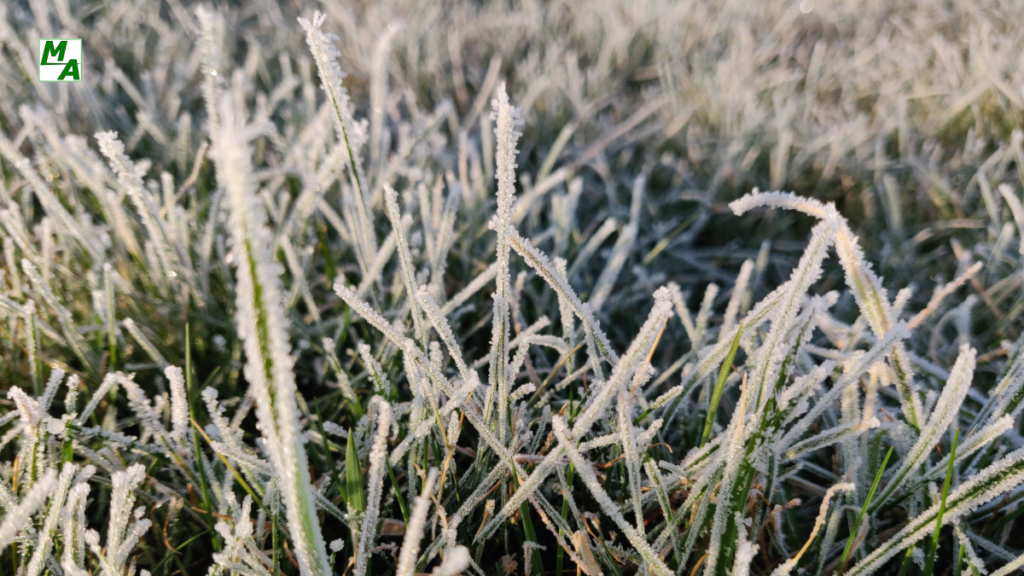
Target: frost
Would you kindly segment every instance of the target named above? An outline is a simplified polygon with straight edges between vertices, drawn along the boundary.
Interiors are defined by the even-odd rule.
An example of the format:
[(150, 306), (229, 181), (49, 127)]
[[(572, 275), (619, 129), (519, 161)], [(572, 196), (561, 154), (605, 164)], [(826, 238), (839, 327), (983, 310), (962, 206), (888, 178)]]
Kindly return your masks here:
[[(226, 4), (34, 1), (0, 7), (0, 245), (0, 354), (5, 382), (0, 420), (0, 571), (5, 576), (123, 576), (176, 571), (186, 559), (213, 576), (368, 574), (489, 574), (502, 553), (522, 573), (664, 574), (879, 573), (935, 531), (939, 486), (952, 468), (941, 557), (961, 544), (971, 567), (1004, 573), (1020, 563), (1013, 542), (1024, 494), (1024, 439), (1013, 426), (1024, 409), (1024, 338), (1019, 338), (1024, 212), (1020, 184), (1024, 161), (1020, 53), (1024, 7), (1003, 2), (998, 13), (960, 1), (934, 6), (911, 0), (883, 13), (850, 3), (722, 6), (707, 2), (489, 3), (333, 3), (309, 15), (287, 1)], [(30, 83), (38, 54), (33, 30), (42, 35), (85, 35), (84, 79), (74, 85)], [(836, 554), (851, 535), (845, 567)]]

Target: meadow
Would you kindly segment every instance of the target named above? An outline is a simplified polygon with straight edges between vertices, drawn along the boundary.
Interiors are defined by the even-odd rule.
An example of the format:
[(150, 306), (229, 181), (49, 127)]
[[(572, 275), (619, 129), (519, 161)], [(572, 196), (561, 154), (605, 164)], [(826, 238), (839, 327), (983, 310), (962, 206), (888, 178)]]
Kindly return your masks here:
[[(777, 575), (1006, 576), (1024, 568), (1024, 439), (1024, 26), (1024, 3), (1008, 0), (765, 0), (589, 0), (493, 2), (338, 1), (15, 0), (0, 11), (0, 576), (238, 576)], [(80, 82), (40, 82), (41, 39), (82, 38)]]

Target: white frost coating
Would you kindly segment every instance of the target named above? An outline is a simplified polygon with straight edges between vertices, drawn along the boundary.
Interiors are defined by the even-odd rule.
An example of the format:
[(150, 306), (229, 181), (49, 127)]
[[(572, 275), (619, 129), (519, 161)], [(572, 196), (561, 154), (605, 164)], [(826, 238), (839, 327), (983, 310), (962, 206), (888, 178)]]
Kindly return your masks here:
[[(109, 486), (98, 500), (83, 479), (74, 478), (61, 518), (66, 536), (45, 554), (36, 545), (51, 533), (54, 497), (36, 511), (11, 544), (23, 562), (22, 575), (126, 576), (152, 504), (169, 520), (169, 531), (183, 518), (209, 507), (211, 531), (196, 538), (221, 540), (208, 576), (269, 576), (271, 530), (300, 569), (289, 523), (287, 495), (303, 487), (278, 470), (283, 447), (293, 443), (320, 452), (322, 439), (307, 424), (315, 413), (355, 429), (354, 436), (323, 422), (326, 433), (348, 435), (366, 466), (373, 447), (386, 374), (401, 398), (392, 403), (386, 457), (410, 506), (422, 487), (417, 467), (456, 465), (458, 492), (445, 490), (436, 510), (428, 507), (417, 563), (427, 573), (477, 534), (489, 550), (526, 505), (584, 572), (611, 570), (612, 563), (652, 576), (649, 566), (589, 495), (582, 500), (565, 479), (570, 458), (551, 430), (552, 414), (573, 423), (583, 410), (591, 425), (563, 432), (589, 461), (621, 514), (666, 564), (688, 573), (708, 551), (716, 508), (729, 508), (715, 573), (757, 572), (748, 559), (759, 539), (751, 531), (767, 530), (772, 545), (753, 560), (771, 570), (793, 556), (808, 535), (781, 520), (814, 519), (820, 502), (780, 502), (784, 491), (823, 495), (832, 483), (855, 481), (860, 493), (832, 503), (815, 542), (793, 571), (821, 571), (835, 559), (836, 545), (890, 443), (895, 447), (882, 490), (917, 442), (947, 383), (951, 340), (973, 341), (967, 307), (953, 301), (974, 289), (965, 280), (990, 287), (986, 315), (1009, 314), (1018, 281), (1011, 246), (1016, 229), (1008, 202), (986, 187), (1000, 184), (1024, 153), (1024, 131), (1016, 131), (1008, 146), (985, 145), (992, 133), (970, 136), (962, 158), (976, 178), (949, 197), (939, 184), (939, 219), (959, 230), (949, 242), (957, 260), (939, 261), (935, 277), (943, 279), (916, 305), (912, 290), (878, 280), (864, 269), (866, 256), (897, 266), (899, 281), (924, 278), (906, 268), (906, 253), (858, 252), (853, 235), (839, 220), (850, 286), (831, 278), (804, 291), (796, 278), (779, 288), (777, 272), (790, 268), (801, 257), (795, 241), (768, 241), (745, 263), (733, 246), (697, 253), (685, 249), (717, 217), (713, 189), (725, 178), (759, 168), (736, 137), (707, 189), (696, 164), (710, 162), (672, 152), (636, 155), (707, 115), (680, 100), (672, 62), (649, 70), (643, 84), (668, 116), (626, 118), (630, 105), (645, 98), (618, 98), (617, 58), (593, 58), (592, 48), (555, 41), (555, 50), (536, 50), (563, 31), (569, 39), (607, 22), (607, 11), (575, 19), (565, 29), (545, 3), (520, 10), (513, 26), (487, 27), (500, 10), (459, 10), (457, 5), (417, 11), (407, 42), (383, 27), (410, 7), (387, 0), (369, 13), (338, 14), (334, 25), (295, 25), (294, 6), (236, 14), (236, 6), (200, 10), (200, 20), (177, 7), (143, 16), (156, 59), (177, 64), (147, 68), (110, 66), (103, 78), (84, 84), (85, 93), (54, 88), (14, 100), (16, 134), (0, 136), (0, 153), (16, 175), (0, 184), (0, 317), (22, 376), (0, 416), (0, 447), (19, 464), (0, 462), (0, 513), (12, 511), (47, 467), (60, 467), (62, 442), (76, 460), (104, 469), (99, 484), (109, 485), (111, 474), (141, 462), (151, 475), (135, 491), (119, 546), (104, 550), (107, 519), (86, 535), (84, 511), (109, 512)], [(942, 450), (926, 455), (863, 526), (854, 563), (906, 525), (879, 522), (900, 505), (915, 519), (945, 473), (943, 457), (955, 426), (961, 430), (956, 485), (1024, 443), (1012, 426), (1024, 404), (1024, 357), (1007, 345), (977, 351), (984, 373), (1001, 372), (998, 386), (971, 389), (940, 441)], [(735, 421), (742, 438), (740, 480), (752, 474), (751, 494), (733, 479), (731, 494), (720, 495), (730, 436), (719, 431), (703, 448), (687, 449), (680, 419), (694, 419), (706, 399), (695, 394), (712, 383), (734, 338), (741, 346), (721, 408), (722, 429), (735, 411), (738, 381), (783, 362), (763, 393), (763, 416), (751, 385)], [(502, 70), (515, 72), (515, 93), (529, 116), (545, 118), (516, 142), (532, 160), (545, 160), (538, 174), (512, 169), (512, 228), (497, 219), (495, 121), (476, 122), (495, 92)], [(181, 375), (148, 369), (149, 358), (128, 328), (137, 327), (169, 361), (184, 356), (181, 328), (189, 318), (200, 346), (199, 365), (226, 367), (213, 378), (197, 420), (212, 440), (193, 448), (187, 410), (192, 391), (182, 392)], [(794, 118), (792, 154), (773, 154), (772, 174), (864, 160), (873, 138), (863, 139), (856, 121), (829, 134), (802, 129)], [(311, 508), (348, 524), (355, 538), (328, 561), (339, 574), (361, 549), (368, 566), (376, 552), (387, 552), (364, 510), (349, 517), (330, 501), (344, 481), (311, 457), (306, 468), (316, 486)], [(236, 319), (248, 320), (263, 350), (272, 352), (269, 336), (279, 334), (293, 359), (299, 414), (293, 441), (257, 417), (263, 405), (275, 412), (275, 370), (293, 360), (272, 354), (252, 358)], [(119, 183), (93, 140), (68, 133), (68, 128), (92, 134), (89, 86), (123, 91), (132, 104), (113, 124), (124, 137), (124, 150), (107, 135), (103, 145), (131, 186)], [(340, 81), (321, 86), (318, 67), (340, 80), (334, 61), (371, 79), (367, 112), (374, 133), (367, 152), (354, 100), (336, 109), (332, 96), (343, 95)], [(624, 354), (641, 320), (635, 311), (651, 308), (651, 293), (671, 277), (691, 341), (672, 320), (639, 336), (636, 351)], [(801, 105), (785, 95), (754, 101), (741, 88), (710, 123), (736, 127), (736, 104), (744, 108), (740, 135), (756, 134), (759, 114)], [(489, 361), (486, 298), (503, 290), (507, 323), (497, 319), (504, 378), (482, 389), (476, 373)], [(924, 371), (917, 429), (895, 402), (893, 385), (915, 392), (895, 345), (916, 325), (915, 337), (904, 346), (915, 371)], [(222, 152), (231, 145), (249, 155), (246, 213), (233, 200)], [(425, 80), (449, 69), (456, 77), (466, 73), (477, 102), (450, 104)], [(835, 76), (833, 46), (808, 51), (806, 93)], [(480, 62), (475, 35), (497, 31), (515, 50), (493, 58), (485, 80), (474, 69)], [(82, 370), (79, 405), (72, 393), (48, 414), (61, 385), (45, 361)], [(799, 208), (829, 220), (827, 205), (789, 195), (767, 195), (746, 202)], [(0, 18), (0, 36), (11, 53), (31, 65), (30, 29), (14, 31)], [(643, 1), (624, 10), (637, 23), (689, 17), (687, 10), (664, 10)], [(887, 197), (881, 197), (894, 239), (902, 233), (898, 204), (909, 199), (885, 176)], [(743, 63), (762, 51), (770, 28), (754, 26), (754, 41), (730, 43), (730, 59)], [(286, 264), (280, 282), (269, 281), (286, 314), (266, 315), (260, 274)], [(489, 221), (507, 237), (505, 272), (517, 281), (500, 288), (495, 238), (481, 227)], [(1020, 552), (1008, 552), (999, 539), (973, 541), (992, 567), (1007, 563)], [(969, 516), (984, 519), (1024, 495), (1024, 485), (1000, 495)], [(186, 272), (198, 260), (198, 289), (160, 273), (176, 259)], [(340, 279), (360, 300), (354, 313), (325, 290)], [(741, 73), (721, 76), (740, 85), (803, 90), (804, 82), (749, 82)], [(238, 478), (265, 497), (250, 524)], [(421, 41), (425, 30), (449, 30), (448, 55)], [(278, 33), (314, 38), (314, 56), (281, 43)], [(657, 245), (661, 267), (633, 263), (639, 245)], [(221, 304), (201, 314), (175, 300), (213, 296)], [(208, 107), (194, 132), (190, 113), (204, 105), (185, 87), (199, 83)], [(883, 140), (875, 138), (875, 164), (879, 174), (893, 167)], [(918, 178), (940, 180), (950, 175), (940, 163), (917, 166)], [(376, 520), (400, 512), (385, 483)], [(170, 559), (159, 529), (144, 534), (145, 546)], [(45, 15), (38, 0), (11, 17), (28, 23)], [(945, 225), (914, 237), (942, 250)], [(600, 45), (620, 55), (630, 34), (612, 34)], [(262, 366), (266, 395), (240, 369)], [(658, 197), (643, 201), (643, 184), (657, 172)], [(322, 44), (328, 27), (346, 36), (334, 42), (343, 55)], [(235, 297), (248, 294), (257, 313), (246, 318)], [(238, 237), (233, 214), (242, 214), (242, 225), (263, 219)], [(843, 446), (830, 466), (828, 448), (809, 451), (837, 441)], [(830, 118), (808, 105), (803, 122)], [(563, 126), (552, 147), (536, 139)], [(859, 292), (831, 316), (839, 294)], [(269, 233), (272, 244), (235, 242)], [(672, 259), (695, 273), (672, 275)], [(435, 316), (417, 328), (414, 310)], [(631, 204), (623, 204), (627, 184), (635, 182)], [(57, 2), (61, 24), (75, 23)], [(539, 548), (525, 542), (526, 564)], [(372, 492), (379, 465), (362, 488)], [(398, 62), (385, 55), (393, 37)], [(768, 294), (748, 315), (755, 294)], [(464, 195), (471, 209), (456, 211)]]
[(521, 133), (517, 130), (522, 124), (522, 112), (510, 104), (503, 81), (497, 86), (495, 98), (492, 102), (491, 119), (495, 121), (494, 133), (496, 137), (496, 168), (495, 177), (498, 183), (497, 194), (497, 212), (495, 216), (494, 223), (498, 237), (496, 256), (498, 266), (498, 294), (506, 298), (510, 295), (508, 263), (509, 250), (508, 237), (511, 230), (511, 207), (515, 197), (514, 185), (516, 180), (515, 171), (516, 145)]
[(847, 367), (844, 373), (828, 392), (818, 399), (813, 407), (789, 429), (779, 442), (781, 446), (788, 446), (794, 443), (818, 418), (823, 412), (831, 407), (832, 403), (839, 399), (846, 387), (854, 383), (889, 350), (897, 340), (909, 337), (909, 332), (906, 328), (905, 323), (900, 322), (881, 338), (853, 364)]
[(498, 421), (498, 439), (503, 444), (508, 442), (508, 428), (510, 419), (508, 399), (509, 393), (509, 352), (511, 336), (510, 323), (510, 300), (513, 296), (509, 266), (509, 237), (513, 230), (511, 210), (514, 197), (516, 143), (521, 133), (515, 129), (521, 124), (521, 112), (510, 104), (504, 86), (501, 82), (496, 91), (496, 97), (493, 101), (491, 119), (496, 121), (495, 127), (496, 145), (497, 212), (490, 225), (497, 233), (496, 257), (497, 265), (496, 290), (493, 296), (493, 311), (491, 345), (489, 359), (489, 384), (497, 391), (498, 409), (496, 416)]
[(203, 63), (202, 71), (204, 79), (202, 87), (207, 118), (207, 133), (211, 139), (214, 144), (220, 129), (218, 98), (218, 71), (221, 67), (221, 44), (224, 33), (225, 23), (222, 15), (212, 11), (208, 7), (201, 5), (196, 8), (195, 13), (200, 22)]
[[(943, 524), (952, 523), (999, 495), (1013, 489), (1024, 482), (1024, 447), (1007, 455), (992, 464), (950, 492), (947, 497), (945, 511), (943, 515)], [(912, 545), (933, 532), (941, 502), (937, 502), (931, 507), (914, 517), (900, 532), (876, 548), (847, 572), (848, 576), (857, 576), (871, 574), (880, 566), (907, 547)]]
[(602, 509), (624, 533), (626, 537), (647, 564), (652, 572), (660, 576), (668, 576), (672, 573), (642, 534), (633, 526), (628, 523), (622, 515), (617, 504), (611, 499), (598, 480), (590, 464), (575, 447), (575, 442), (570, 439), (569, 431), (564, 420), (560, 417), (554, 417), (552, 423), (554, 433), (563, 449), (569, 456), (582, 480)]
[(758, 188), (754, 188), (751, 193), (729, 204), (730, 209), (738, 216), (760, 207), (776, 207), (797, 210), (824, 219), (827, 213), (827, 206), (814, 198), (801, 197), (795, 194), (778, 191), (768, 192), (761, 192)]
[(180, 442), (187, 444), (189, 425), (189, 410), (187, 396), (185, 388), (186, 383), (181, 368), (174, 366), (169, 366), (163, 370), (170, 384), (171, 414), (171, 437)]
[(751, 379), (753, 401), (757, 408), (754, 418), (760, 418), (764, 413), (769, 400), (775, 396), (774, 387), (785, 358), (788, 348), (784, 342), (796, 321), (801, 299), (810, 287), (820, 276), (823, 262), (834, 239), (836, 227), (834, 218), (829, 218), (815, 226), (807, 248), (803, 254), (787, 285), (788, 289), (771, 317), (771, 328), (760, 347)]
[(389, 397), (391, 386), (389, 379), (381, 366), (373, 356), (369, 346), (361, 341), (357, 347), (360, 356), (367, 370), (374, 382), (374, 393), (385, 398)]
[(326, 354), (328, 362), (338, 378), (338, 384), (344, 397), (350, 401), (356, 401), (356, 397), (346, 372), (342, 366), (340, 360), (335, 352), (336, 346), (334, 339), (328, 337), (322, 340), (323, 348)]
[(18, 387), (14, 386), (9, 391), (7, 395), (15, 404), (18, 415), (22, 423), (33, 427), (38, 426), (45, 414), (39, 408), (38, 402), (32, 398)]
[(426, 519), (431, 503), (431, 497), (438, 474), (437, 469), (431, 468), (424, 483), (422, 493), (414, 499), (409, 521), (403, 541), (396, 570), (396, 576), (413, 576), (414, 570), (420, 547), (420, 541), (423, 536)]
[(140, 420), (143, 426), (143, 438), (150, 434), (161, 436), (166, 434), (162, 420), (163, 398), (158, 397), (155, 403), (151, 403), (139, 385), (133, 380), (134, 374), (127, 376), (120, 372), (115, 372), (114, 377), (125, 391), (128, 398), (130, 407)]
[(322, 33), (320, 28), (327, 17), (317, 10), (311, 22), (303, 18), (297, 20), (305, 31), (307, 41), (316, 63), (323, 88), (330, 104), (331, 113), (340, 139), (347, 149), (346, 159), (354, 194), (358, 244), (364, 271), (378, 251), (372, 216), (368, 203), (368, 191), (367, 180), (363, 171), (359, 151), (366, 138), (362, 126), (355, 122), (351, 112), (348, 94), (342, 85), (344, 75), (336, 59), (341, 54), (334, 45), (335, 35)]
[[(761, 193), (755, 188), (752, 193), (730, 204), (734, 212), (738, 215), (757, 207), (764, 206), (781, 207), (800, 211), (828, 221), (834, 221), (836, 228), (836, 248), (846, 277), (846, 281), (854, 295), (860, 309), (870, 325), (876, 337), (880, 337), (891, 330), (896, 321), (891, 305), (878, 277), (866, 261), (854, 235), (848, 225), (831, 204), (825, 205), (816, 200), (803, 198), (791, 193), (774, 192)], [(896, 343), (890, 357), (897, 377), (896, 381), (905, 418), (918, 431), (923, 424), (922, 408), (913, 384), (913, 373), (907, 353), (901, 343)]]
[(480, 273), (461, 290), (457, 293), (446, 303), (441, 308), (442, 314), (446, 316), (450, 314), (469, 299), (491, 281), (495, 279), (498, 269), (496, 263), (492, 263), (484, 271)]
[[(686, 306), (684, 297), (680, 288), (675, 282), (671, 282), (666, 285), (671, 292), (673, 303), (677, 313), (691, 343), (691, 348), (695, 350), (698, 348), (697, 331), (689, 310)], [(728, 331), (722, 329), (723, 334)]]
[(402, 273), (410, 305), (415, 333), (421, 344), (425, 346), (426, 336), (420, 309), (415, 296), (416, 292), (415, 269), (406, 239), (404, 231), (411, 222), (411, 218), (407, 215), (403, 218), (398, 202), (397, 192), (389, 186), (385, 185), (384, 190), (386, 213), (392, 225), (396, 239)]
[(531, 474), (519, 482), (519, 487), (498, 513), (491, 518), (487, 523), (483, 525), (474, 538), (474, 542), (482, 542), (492, 534), (501, 525), (516, 513), (521, 505), (539, 488), (549, 473), (562, 463), (564, 449), (560, 446), (551, 450), (535, 468)]
[(830, 501), (836, 492), (843, 492), (852, 491), (856, 488), (854, 484), (846, 482), (834, 485), (828, 489), (822, 501), (817, 518), (807, 541), (797, 554), (779, 566), (772, 574), (774, 576), (788, 576), (796, 566), (803, 554), (809, 549), (822, 525), (828, 511)]
[[(723, 362), (731, 348), (732, 343), (739, 326), (724, 334), (720, 333), (718, 343), (701, 351), (699, 355), (700, 360), (695, 368), (685, 375), (682, 386), (684, 394), (688, 393), (704, 377)], [(773, 315), (783, 296), (789, 288), (790, 282), (786, 282), (763, 299), (744, 317), (743, 333), (750, 333)]]
[[(64, 370), (54, 364), (51, 368), (51, 373), (48, 379), (42, 395), (38, 402), (39, 410), (43, 415), (48, 412), (54, 398), (65, 374)], [(69, 379), (68, 384), (71, 385), (71, 380)]]
[(732, 293), (729, 301), (727, 305), (722, 326), (720, 330), (720, 334), (728, 333), (735, 325), (736, 319), (750, 280), (754, 267), (754, 261), (747, 259), (742, 264), (732, 289)]
[[(373, 62), (370, 85), (371, 99), (371, 109), (370, 120), (371, 128), (370, 145), (371, 161), (376, 164), (381, 153), (381, 138), (383, 133), (385, 109), (388, 87), (388, 72), (387, 65), (391, 50), (392, 40), (397, 33), (404, 28), (404, 22), (398, 20), (389, 23), (386, 30), (379, 37), (374, 48)], [(371, 165), (371, 170), (377, 166)]]
[[(402, 457), (412, 448), (413, 444), (425, 437), (433, 427), (438, 424), (438, 419), (431, 417), (420, 422), (408, 433), (406, 437), (392, 452), (390, 459), (391, 465), (397, 465)], [(455, 391), (455, 395), (450, 398), (438, 411), (437, 415), (442, 418), (454, 413), (456, 409), (463, 408), (466, 401), (479, 385), (478, 381), (474, 380), (469, 383), (465, 383)]]
[(52, 548), (59, 518), (70, 486), (78, 466), (71, 463), (65, 463), (60, 473), (57, 488), (52, 492), (48, 511), (38, 536), (38, 540), (25, 572), (26, 576), (39, 576), (43, 569), (44, 561), (50, 553)]
[(133, 163), (124, 152), (124, 144), (118, 140), (116, 132), (96, 132), (95, 137), (102, 154), (107, 157), (121, 185), (131, 199), (155, 247), (162, 269), (159, 274), (154, 275), (162, 285), (165, 279), (183, 271), (170, 246), (166, 223), (160, 218), (159, 209)]
[(396, 230), (394, 228), (385, 239), (368, 268), (363, 274), (356, 291), (359, 297), (363, 297), (369, 290), (380, 278), (386, 265), (390, 260), (396, 248), (397, 240)]
[(344, 428), (332, 422), (328, 421), (324, 421), (323, 424), (324, 429), (326, 433), (346, 438), (348, 437), (348, 431)]
[[(127, 531), (135, 502), (135, 491), (145, 479), (145, 467), (140, 464), (135, 464), (123, 471), (114, 473), (111, 477), (112, 492), (111, 497), (110, 513), (106, 544), (108, 559), (115, 559), (122, 544), (128, 537)], [(114, 562), (114, 566), (119, 566), (119, 562)]]
[(72, 351), (80, 359), (84, 365), (89, 366), (95, 369), (96, 365), (95, 358), (90, 355), (86, 355), (86, 345), (83, 337), (76, 329), (74, 319), (70, 311), (62, 305), (47, 283), (43, 281), (34, 265), (24, 257), (21, 262), (23, 270), (31, 282), (34, 290), (45, 301), (47, 305), (55, 314), (61, 326), (62, 333)]
[(364, 516), (358, 544), (354, 574), (358, 576), (364, 576), (376, 533), (377, 521), (380, 510), (380, 502), (383, 490), (383, 479), (387, 454), (387, 441), (388, 431), (391, 425), (391, 407), (381, 396), (374, 396), (371, 400), (371, 408), (376, 407), (377, 413), (376, 432), (369, 455), (368, 486), (365, 499), (367, 508)]
[(112, 388), (117, 385), (117, 381), (113, 373), (107, 373), (99, 387), (81, 413), (76, 417), (75, 422), (82, 425), (99, 404), (102, 401), (106, 398)]
[(695, 323), (695, 328), (697, 332), (697, 337), (699, 341), (703, 341), (707, 329), (710, 316), (715, 299), (718, 295), (719, 289), (718, 285), (712, 283), (707, 286)]
[(736, 553), (732, 572), (731, 576), (748, 576), (750, 571), (750, 566), (754, 558), (758, 552), (758, 548), (749, 541), (744, 541), (739, 546)]
[[(962, 462), (975, 453), (996, 441), (1013, 427), (1013, 418), (1009, 416), (1003, 416), (979, 431), (972, 432), (962, 444), (958, 444), (956, 452), (956, 463)], [(948, 468), (949, 454), (946, 454), (922, 476), (927, 480), (943, 479)]]
[(640, 364), (646, 360), (659, 334), (672, 314), (669, 290), (663, 287), (654, 292), (655, 303), (647, 319), (628, 349), (616, 364), (608, 381), (593, 398), (590, 404), (577, 418), (573, 428), (573, 438), (579, 438), (589, 431), (602, 412), (621, 387), (628, 383)]
[(404, 346), (406, 338), (395, 329), (392, 325), (367, 303), (359, 298), (356, 293), (351, 290), (342, 282), (335, 282), (334, 289), (341, 299), (369, 323), (380, 331), (393, 343), (400, 348)]
[[(603, 359), (614, 365), (618, 363), (618, 358), (611, 346), (607, 337), (602, 331), (590, 307), (582, 303), (565, 278), (561, 276), (546, 255), (532, 245), (529, 240), (523, 238), (514, 231), (510, 235), (510, 243), (512, 248), (523, 257), (527, 264), (536, 270), (541, 277), (559, 294), (564, 296), (569, 302), (574, 312), (583, 323), (588, 339), (593, 338), (594, 344), (588, 343), (591, 357), (595, 359)], [(595, 370), (599, 362), (594, 362)]]
[(724, 559), (720, 557), (722, 550), (722, 538), (732, 513), (731, 506), (723, 505), (732, 498), (734, 487), (744, 458), (743, 445), (748, 389), (744, 382), (738, 403), (723, 437), (724, 446), (719, 448), (718, 456), (720, 462), (725, 463), (721, 481), (718, 491), (718, 501), (712, 523), (705, 574), (714, 574), (718, 563)]
[(632, 411), (633, 404), (631, 393), (624, 388), (618, 391), (617, 414), (617, 419), (619, 435), (621, 439), (623, 454), (625, 459), (634, 516), (637, 521), (637, 529), (641, 534), (645, 534), (645, 529), (643, 521), (642, 490), (640, 469), (641, 465), (641, 448), (638, 444), (632, 421), (633, 416)]
[(954, 527), (957, 539), (967, 552), (967, 560), (972, 567), (977, 570), (979, 574), (986, 575), (988, 572), (983, 561), (978, 556), (969, 538), (963, 531), (961, 522), (956, 522)]
[(893, 494), (916, 468), (923, 462), (940, 438), (954, 421), (971, 385), (975, 366), (977, 353), (973, 348), (966, 345), (961, 347), (958, 358), (951, 371), (951, 376), (944, 387), (941, 395), (934, 408), (927, 424), (921, 431), (917, 441), (903, 459), (900, 467), (894, 472), (885, 489), (872, 503), (872, 511)]
[(462, 377), (467, 382), (473, 379), (479, 379), (475, 371), (471, 371), (466, 365), (462, 355), (461, 348), (458, 343), (443, 312), (439, 308), (431, 295), (428, 287), (424, 285), (416, 293), (416, 297), (421, 304), (428, 319), (446, 346)]
[(125, 318), (122, 322), (122, 326), (126, 329), (145, 351), (150, 358), (162, 368), (169, 366), (166, 360), (153, 344), (141, 331), (134, 321), (130, 318)]
[(66, 503), (61, 515), (63, 543), (63, 553), (61, 557), (61, 565), (66, 572), (73, 572), (76, 567), (84, 573), (86, 572), (81, 568), (85, 558), (84, 552), (85, 510), (90, 489), (89, 485), (84, 480), (76, 483), (69, 491)]
[(246, 359), (244, 371), (257, 406), (257, 415), (270, 457), (279, 478), (289, 528), (303, 576), (324, 576), (331, 571), (319, 526), (296, 402), (296, 390), (282, 294), (281, 268), (273, 258), (273, 238), (267, 227), (267, 214), (256, 192), (244, 118), (231, 106), (231, 98), (222, 100), (222, 133), (211, 151), (216, 167), (218, 181), (224, 188), (228, 206), (228, 224), (236, 266), (236, 327), (241, 338)]
[(30, 520), (32, 514), (42, 506), (46, 499), (57, 486), (57, 472), (53, 469), (48, 469), (31, 488), (18, 505), (7, 512), (0, 523), (0, 549), (6, 548), (21, 531)]
[(915, 315), (908, 323), (908, 328), (912, 330), (916, 329), (925, 319), (936, 311), (946, 297), (947, 297), (968, 281), (983, 268), (983, 262), (977, 262), (951, 282), (943, 286), (934, 293), (926, 307)]
[(458, 545), (448, 551), (441, 565), (434, 569), (431, 574), (433, 576), (455, 576), (469, 567), (471, 560), (469, 550), (464, 546)]
[(536, 385), (532, 383), (526, 383), (518, 388), (510, 395), (509, 400), (510, 404), (514, 403), (526, 395), (532, 393), (536, 391)]

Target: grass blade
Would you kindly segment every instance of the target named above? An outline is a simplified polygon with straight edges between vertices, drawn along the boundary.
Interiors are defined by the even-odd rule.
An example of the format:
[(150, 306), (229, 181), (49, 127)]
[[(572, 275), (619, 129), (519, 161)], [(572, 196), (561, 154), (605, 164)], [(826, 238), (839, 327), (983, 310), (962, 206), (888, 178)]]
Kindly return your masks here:
[(937, 515), (934, 533), (928, 551), (924, 572), (924, 576), (932, 576), (933, 573), (943, 516), (946, 508), (947, 497), (951, 483), (956, 451), (959, 435), (959, 430), (957, 430), (954, 435), (947, 472), (943, 485), (939, 510)]
[(713, 424), (716, 418), (718, 406), (721, 398), (726, 380), (730, 372), (738, 349), (741, 336), (743, 332), (743, 326), (741, 322), (734, 337), (727, 356), (721, 367), (719, 377), (709, 404), (705, 425), (699, 446), (702, 447), (709, 441)]
[(839, 563), (840, 568), (838, 572), (842, 573), (845, 569), (847, 558), (857, 535), (861, 524), (885, 470), (894, 448), (891, 445), (873, 481), (871, 488), (854, 525), (851, 528), (851, 532)]

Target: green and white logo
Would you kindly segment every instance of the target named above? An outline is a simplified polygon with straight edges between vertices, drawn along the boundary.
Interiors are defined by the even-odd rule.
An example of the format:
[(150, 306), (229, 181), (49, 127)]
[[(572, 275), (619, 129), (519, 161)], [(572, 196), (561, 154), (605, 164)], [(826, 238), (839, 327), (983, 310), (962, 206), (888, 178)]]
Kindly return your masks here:
[(81, 82), (83, 60), (82, 38), (73, 39), (39, 39), (39, 82)]

